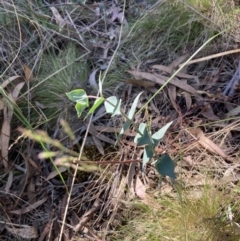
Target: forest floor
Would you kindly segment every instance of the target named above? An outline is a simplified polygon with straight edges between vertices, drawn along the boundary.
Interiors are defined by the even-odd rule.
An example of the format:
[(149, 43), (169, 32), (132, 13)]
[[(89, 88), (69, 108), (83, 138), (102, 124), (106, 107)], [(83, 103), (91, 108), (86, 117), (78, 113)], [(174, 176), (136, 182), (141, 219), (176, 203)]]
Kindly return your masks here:
[(19, 1), (3, 0), (0, 5), (0, 157), (0, 240), (69, 240), (73, 241), (94, 240), (98, 241), (131, 240), (199, 240), (222, 241), (240, 240), (240, 212), (239, 207), (240, 183), (240, 64), (239, 53), (240, 33), (239, 29), (240, 7), (238, 1), (158, 0), (101, 0), (89, 1), (77, 0), (67, 1), (57, 0), (41, 1), (37, 0)]

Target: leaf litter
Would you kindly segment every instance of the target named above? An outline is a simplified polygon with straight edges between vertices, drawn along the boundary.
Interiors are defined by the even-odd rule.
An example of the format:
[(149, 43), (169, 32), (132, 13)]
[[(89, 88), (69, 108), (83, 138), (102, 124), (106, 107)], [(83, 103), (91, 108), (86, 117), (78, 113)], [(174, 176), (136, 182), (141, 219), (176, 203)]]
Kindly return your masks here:
[[(156, 149), (162, 154), (165, 150), (172, 157), (179, 157), (179, 152), (183, 153), (183, 157), (191, 168), (183, 171), (186, 176), (186, 181), (193, 180), (193, 170), (204, 163), (203, 159), (208, 160), (208, 165), (212, 165), (207, 157), (212, 154), (222, 160), (216, 163), (220, 167), (225, 160), (231, 163), (230, 155), (234, 157), (235, 153), (226, 148), (222, 149), (222, 144), (232, 143), (232, 149), (239, 146), (232, 141), (239, 131), (239, 122), (235, 123), (234, 129), (228, 130), (224, 129), (225, 136), (223, 140), (216, 139), (212, 141), (208, 136), (213, 133), (217, 133), (227, 126), (231, 126), (233, 122), (222, 120), (222, 116), (239, 116), (238, 101), (235, 90), (237, 81), (228, 88), (228, 102), (235, 106), (232, 111), (226, 110), (225, 103), (221, 103), (222, 98), (217, 89), (224, 89), (221, 85), (225, 80), (220, 78), (222, 74), (220, 68), (216, 79), (211, 82), (211, 88), (206, 88), (206, 83), (202, 80), (212, 74), (211, 70), (215, 62), (211, 62), (205, 72), (192, 68), (181, 70), (171, 81), (167, 87), (167, 91), (163, 90), (155, 99), (154, 106), (158, 111), (149, 107), (143, 115), (136, 116), (137, 123), (150, 123), (155, 119), (154, 128), (158, 129), (174, 119), (174, 125)], [(148, 192), (150, 188), (148, 183), (149, 179), (140, 172), (139, 164), (143, 149), (137, 147), (132, 141), (136, 133), (130, 129), (125, 132), (120, 146), (116, 146), (119, 150), (112, 153), (106, 150), (106, 145), (114, 146), (116, 133), (121, 133), (121, 118), (114, 117), (113, 121), (105, 118), (104, 113), (96, 116), (96, 120), (92, 121), (89, 133), (93, 140), (94, 144), (102, 156), (91, 156), (90, 160), (95, 159), (101, 164), (85, 177), (85, 173), (80, 168), (72, 195), (68, 212), (68, 222), (65, 228), (66, 237), (71, 237), (72, 230), (77, 231), (91, 240), (103, 240), (110, 228), (114, 229), (114, 221), (118, 218), (125, 207), (124, 202), (129, 204), (134, 196), (150, 207), (157, 207), (157, 203)], [(4, 100), (2, 105), (4, 110), (1, 137), (1, 153), (4, 158), (3, 164), (8, 173), (6, 181), (4, 198), (10, 200), (9, 196), (15, 192), (20, 200), (17, 204), (9, 201), (8, 213), (26, 217), (25, 213), (34, 220), (39, 219), (39, 214), (43, 217), (38, 221), (38, 225), (43, 224), (44, 230), (39, 240), (43, 240), (46, 236), (51, 234), (54, 226), (57, 231), (67, 205), (67, 193), (58, 177), (58, 173), (45, 158), (35, 158), (31, 156), (39, 152), (39, 146), (34, 143), (33, 153), (28, 153), (19, 165), (14, 163), (15, 167), (22, 173), (13, 177), (12, 165), (15, 160), (8, 159), (13, 109), (6, 105)], [(100, 67), (108, 64), (114, 46), (119, 35), (119, 28), (118, 24), (123, 23), (128, 28), (127, 19), (119, 6), (102, 5), (98, 3), (90, 4), (79, 4), (79, 9), (87, 9), (83, 15), (79, 14), (78, 22), (72, 12), (60, 11), (60, 7), (50, 7), (52, 14), (51, 18), (56, 22), (59, 32), (55, 30), (54, 35), (63, 40), (68, 39), (80, 41), (82, 46), (86, 49), (93, 49), (90, 59), (98, 59), (101, 64), (95, 63), (87, 79), (95, 91), (98, 89), (96, 78), (96, 73)], [(141, 90), (149, 91), (149, 95), (163, 85), (176, 70), (191, 54), (185, 52), (168, 64), (157, 57), (157, 64), (149, 65), (139, 64), (137, 70), (128, 70), (132, 77), (123, 81), (133, 87), (126, 90), (128, 98), (123, 104), (127, 111), (131, 110), (130, 98)], [(31, 226), (21, 224), (21, 228), (16, 229), (9, 225), (6, 229), (12, 234), (27, 238), (36, 238), (39, 231)], [(24, 85), (23, 78), (17, 75), (12, 77), (8, 77), (1, 85), (4, 89), (15, 80), (19, 81), (9, 98), (16, 102)], [(25, 64), (24, 71), (25, 80), (30, 82), (37, 77), (32, 73), (36, 70), (29, 64)], [(68, 167), (63, 166), (58, 169), (66, 178), (70, 182), (75, 164)], [(83, 134), (86, 129), (86, 123), (81, 123), (80, 131), (76, 132), (79, 138), (76, 143), (83, 139)], [(140, 109), (148, 97), (144, 94), (137, 109)], [(61, 206), (55, 206), (56, 212), (55, 214), (50, 205), (56, 203), (61, 199)], [(164, 186), (168, 193), (175, 192), (169, 183)], [(200, 181), (192, 184), (192, 186), (204, 185), (199, 174)], [(101, 233), (100, 230), (106, 230), (99, 238), (94, 229)], [(227, 66), (228, 58), (222, 59), (222, 64)], [(10, 216), (12, 225), (15, 221), (14, 216)], [(113, 71), (117, 71), (118, 65), (113, 65)], [(58, 148), (60, 145), (54, 146), (49, 143), (50, 148)], [(131, 191), (131, 195), (125, 192), (128, 187)], [(204, 121), (198, 125), (193, 125), (200, 120)], [(67, 30), (69, 36), (61, 34)], [(107, 11), (105, 16), (103, 10), (106, 6)], [(210, 122), (214, 122), (213, 126), (206, 125)], [(25, 181), (18, 185), (22, 177)], [(211, 56), (205, 59), (212, 59), (217, 56)], [(70, 144), (70, 148), (74, 149), (75, 145)], [(222, 121), (224, 128), (217, 121)], [(177, 175), (182, 172), (177, 168)], [(77, 221), (72, 221), (75, 214)], [(107, 162), (108, 166), (100, 165)], [(147, 170), (152, 169), (147, 164)], [(200, 59), (194, 62), (199, 64)], [(58, 159), (65, 157), (60, 155)], [(237, 171), (233, 167), (232, 172)], [(189, 145), (193, 149), (188, 149)], [(50, 216), (54, 213), (55, 217)], [(220, 179), (215, 172), (216, 177)]]

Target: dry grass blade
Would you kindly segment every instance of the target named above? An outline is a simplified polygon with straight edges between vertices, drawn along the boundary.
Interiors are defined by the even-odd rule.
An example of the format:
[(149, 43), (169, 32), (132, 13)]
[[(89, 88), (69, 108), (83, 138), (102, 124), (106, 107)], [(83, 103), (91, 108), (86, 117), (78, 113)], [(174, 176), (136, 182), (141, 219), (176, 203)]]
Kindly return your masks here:
[[(232, 50), (223, 52), (216, 54), (215, 54), (208, 56), (197, 59), (192, 60), (187, 63), (187, 65), (188, 65), (201, 62), (216, 58), (222, 57), (223, 56), (232, 54), (237, 53), (239, 53), (240, 51), (240, 49), (234, 49), (236, 50)], [(181, 67), (181, 65), (178, 66)]]

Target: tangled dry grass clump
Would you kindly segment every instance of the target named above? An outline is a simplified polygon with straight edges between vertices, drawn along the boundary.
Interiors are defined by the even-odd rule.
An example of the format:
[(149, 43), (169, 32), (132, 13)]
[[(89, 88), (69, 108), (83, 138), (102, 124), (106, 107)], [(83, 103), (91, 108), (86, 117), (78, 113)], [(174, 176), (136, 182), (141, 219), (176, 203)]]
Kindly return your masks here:
[[(17, 1), (5, 0), (0, 3), (1, 42), (0, 47), (0, 193), (0, 240), (189, 240), (239, 240), (240, 233), (239, 190), (240, 98), (239, 94), (240, 76), (238, 19), (240, 6), (236, 1), (189, 0), (185, 1), (134, 0), (126, 1)], [(114, 96), (121, 100), (121, 113), (129, 113), (135, 98), (141, 92), (134, 117), (134, 125), (118, 138), (126, 116), (122, 115), (110, 116), (102, 105), (90, 116), (85, 119), (88, 109), (78, 119), (73, 103), (67, 99), (66, 93), (78, 88), (86, 91), (91, 107), (99, 93), (99, 81), (103, 84), (102, 91), (104, 97)], [(153, 151), (161, 158), (167, 157), (163, 163), (174, 162), (176, 179), (160, 175), (154, 166), (148, 163), (144, 172), (142, 166), (145, 146), (137, 146), (134, 140), (138, 134), (135, 128), (142, 123), (147, 123), (148, 133), (155, 133), (170, 121), (174, 122)], [(169, 174), (169, 166), (165, 165), (165, 171)]]

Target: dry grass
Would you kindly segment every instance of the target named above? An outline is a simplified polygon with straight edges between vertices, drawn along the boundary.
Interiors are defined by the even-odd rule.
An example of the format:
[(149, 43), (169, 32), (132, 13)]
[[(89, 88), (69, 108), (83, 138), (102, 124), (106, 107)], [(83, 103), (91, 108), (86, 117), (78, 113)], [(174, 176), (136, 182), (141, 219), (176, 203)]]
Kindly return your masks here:
[[(161, 197), (157, 199), (162, 208), (157, 210), (151, 207), (150, 208), (131, 212), (129, 216), (133, 215), (133, 219), (127, 222), (127, 224), (115, 232), (115, 240), (185, 240), (239, 240), (239, 233), (240, 231), (238, 225), (239, 219), (239, 215), (236, 201), (233, 205), (232, 201), (236, 198), (235, 193), (224, 193), (221, 189), (221, 191), (206, 180), (202, 186), (194, 187), (185, 189), (181, 187), (176, 193), (171, 192), (172, 198), (165, 194)], [(234, 213), (235, 215), (231, 221), (229, 216)], [(237, 186), (235, 190), (239, 190)], [(226, 194), (229, 197), (226, 199)]]

